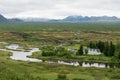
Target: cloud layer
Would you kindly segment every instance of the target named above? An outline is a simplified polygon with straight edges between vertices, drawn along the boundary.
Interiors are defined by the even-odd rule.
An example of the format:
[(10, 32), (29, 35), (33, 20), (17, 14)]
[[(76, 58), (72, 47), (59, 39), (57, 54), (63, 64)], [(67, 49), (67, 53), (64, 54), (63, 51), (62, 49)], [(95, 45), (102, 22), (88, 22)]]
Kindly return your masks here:
[(116, 16), (120, 17), (120, 0), (0, 0), (0, 14), (2, 14), (9, 18), (14, 17), (20, 17), (18, 18), (27, 17), (32, 17), (49, 18), (63, 18), (70, 15), (75, 15), (92, 16), (101, 16), (105, 15), (110, 16)]

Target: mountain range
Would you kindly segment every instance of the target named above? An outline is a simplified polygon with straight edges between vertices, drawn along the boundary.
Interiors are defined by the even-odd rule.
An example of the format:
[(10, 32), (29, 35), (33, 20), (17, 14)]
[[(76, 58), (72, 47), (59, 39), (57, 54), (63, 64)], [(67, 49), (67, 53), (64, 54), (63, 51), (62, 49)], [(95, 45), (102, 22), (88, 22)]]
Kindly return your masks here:
[(114, 16), (110, 17), (106, 16), (90, 16), (92, 17), (84, 16), (86, 17), (80, 16), (69, 16), (65, 18), (64, 17), (63, 21), (105, 21), (116, 20), (120, 20), (120, 19)]
[(8, 22), (8, 18), (7, 20), (4, 16), (0, 15), (0, 22)]
[(8, 19), (4, 17), (4, 16), (0, 14), (0, 23), (11, 22), (23, 22), (23, 20), (16, 18)]
[(63, 19), (52, 19), (38, 18), (24, 18), (20, 19), (16, 18), (8, 19), (6, 18), (2, 15), (0, 15), (0, 23), (3, 22), (1, 23), (6, 22), (76, 22), (89, 21), (120, 21), (120, 18), (113, 16), (112, 17), (108, 16), (90, 16), (92, 17), (84, 16), (69, 16)]
[(90, 16), (92, 17), (84, 16), (86, 17), (80, 16), (68, 16), (68, 17), (61, 19), (51, 19), (37, 18), (26, 18), (22, 19), (23, 21), (28, 22), (76, 22), (89, 21), (120, 21), (120, 18), (113, 16), (112, 17), (106, 16)]

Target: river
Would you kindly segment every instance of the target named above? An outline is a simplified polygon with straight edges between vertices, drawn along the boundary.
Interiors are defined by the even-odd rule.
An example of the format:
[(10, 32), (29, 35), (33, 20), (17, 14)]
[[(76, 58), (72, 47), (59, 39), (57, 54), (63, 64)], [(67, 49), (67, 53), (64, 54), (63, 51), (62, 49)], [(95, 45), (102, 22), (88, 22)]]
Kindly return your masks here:
[(5, 47), (8, 49), (0, 49), (0, 50), (7, 51), (12, 53), (12, 56), (10, 56), (11, 59), (16, 60), (24, 61), (35, 62), (39, 62), (54, 63), (59, 64), (70, 65), (75, 66), (90, 67), (105, 68), (113, 68), (117, 67), (111, 64), (99, 63), (98, 63), (92, 62), (94, 63), (86, 62), (71, 62), (59, 61), (61, 60), (57, 61), (45, 61), (38, 59), (32, 58), (28, 58), (28, 56), (32, 55), (33, 52), (37, 52), (40, 51), (39, 48), (31, 48), (28, 52), (22, 51), (24, 49), (21, 49), (21, 51), (14, 51), (18, 49), (19, 50), (19, 45), (15, 44), (11, 44), (11, 45)]

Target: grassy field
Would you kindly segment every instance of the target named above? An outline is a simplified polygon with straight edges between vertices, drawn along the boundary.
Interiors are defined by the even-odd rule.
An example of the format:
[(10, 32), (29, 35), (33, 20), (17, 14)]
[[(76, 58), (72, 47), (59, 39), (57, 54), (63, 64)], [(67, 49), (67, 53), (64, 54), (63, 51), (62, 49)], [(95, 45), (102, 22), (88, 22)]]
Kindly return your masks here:
[(81, 42), (88, 43), (86, 42), (93, 41), (99, 41), (97, 40), (106, 41), (112, 41), (116, 42), (120, 40), (120, 24), (119, 22), (115, 22), (109, 23), (111, 22), (105, 23), (99, 22), (93, 23), (95, 22), (90, 22), (84, 23), (86, 22), (76, 23), (48, 23), (42, 22), (44, 23), (12, 23), (0, 24), (0, 41), (19, 42), (25, 42), (25, 44), (29, 42), (29, 43), (31, 42), (35, 44), (39, 44), (41, 43), (42, 45), (46, 43), (47, 43), (48, 46), (48, 43), (55, 44), (64, 43), (73, 40), (79, 40)]
[(120, 22), (87, 22), (73, 23), (69, 23), (65, 22), (61, 23), (57, 22), (59, 23), (55, 22), (57, 23), (53, 22), (40, 22), (42, 23), (38, 22), (31, 23), (25, 22), (27, 23), (1, 23), (0, 25), (0, 29), (1, 33), (3, 31), (7, 31), (5, 32), (10, 31), (25, 32), (37, 32), (46, 31), (53, 32), (66, 31), (66, 32), (71, 30), (72, 31), (77, 31), (81, 30), (86, 31), (120, 31), (120, 27), (118, 26), (120, 26)]
[[(9, 44), (16, 43), (23, 47), (25, 49), (27, 49), (31, 47), (37, 47), (41, 49), (44, 46), (58, 46), (62, 44), (65, 49), (66, 47), (66, 50), (69, 46), (73, 46), (76, 49), (78, 49), (80, 44), (86, 44), (91, 41), (100, 41), (98, 40), (105, 41), (113, 41), (115, 45), (118, 42), (120, 42), (120, 22), (109, 22), (105, 23), (101, 22), (95, 22), (97, 23), (92, 22), (70, 23), (50, 23), (42, 22), (40, 23), (1, 23), (0, 26), (0, 42), (6, 42)], [(119, 77), (120, 69), (120, 68), (97, 68), (93, 67), (89, 68), (85, 68), (78, 66), (79, 67), (63, 65), (58, 64), (40, 63), (36, 63), (19, 61), (15, 61), (10, 59), (9, 57), (11, 54), (7, 52), (1, 51), (0, 52), (0, 80), (56, 80), (58, 75), (61, 74), (65, 74), (69, 80), (120, 80), (120, 75)], [(100, 61), (100, 59), (106, 61), (111, 60), (111, 58), (106, 57), (102, 55), (100, 56), (82, 56), (85, 60), (89, 60), (94, 58), (96, 61)], [(0, 44), (0, 48), (5, 48), (3, 47), (7, 44)]]
[(119, 76), (120, 70), (119, 68), (102, 68), (104, 69), (100, 68), (93, 68), (95, 67), (90, 68), (86, 68), (78, 67), (63, 65), (54, 64), (40, 63), (24, 62), (20, 61), (16, 61), (9, 59), (10, 53), (5, 52), (1, 51), (0, 52), (0, 80), (53, 80), (57, 79), (57, 75), (60, 74), (65, 74), (69, 80), (71, 80), (75, 78), (77, 78), (79, 80), (89, 80), (87, 79), (92, 80), (119, 80), (120, 78)]

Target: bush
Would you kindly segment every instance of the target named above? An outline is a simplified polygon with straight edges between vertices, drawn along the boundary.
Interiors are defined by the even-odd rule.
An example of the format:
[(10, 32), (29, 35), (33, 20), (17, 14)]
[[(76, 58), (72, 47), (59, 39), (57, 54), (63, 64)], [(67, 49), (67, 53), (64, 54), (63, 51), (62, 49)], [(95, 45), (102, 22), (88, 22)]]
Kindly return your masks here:
[(71, 52), (61, 47), (59, 47), (55, 49), (50, 49), (50, 48), (46, 50), (43, 50), (42, 55), (43, 56), (55, 56), (62, 57), (71, 58), (72, 54)]
[(86, 79), (75, 78), (73, 79), (71, 80), (84, 80)]
[(68, 80), (66, 76), (67, 75), (62, 74), (60, 74), (58, 75), (56, 80)]

